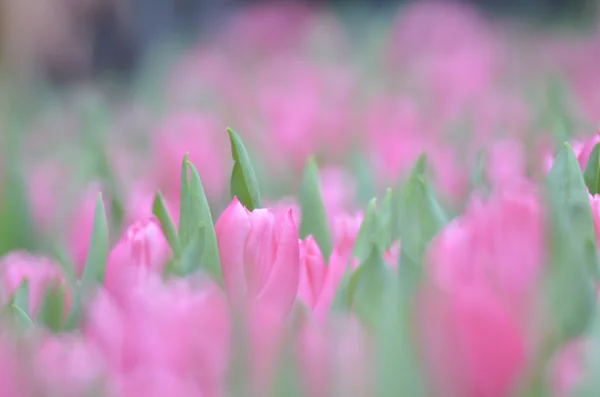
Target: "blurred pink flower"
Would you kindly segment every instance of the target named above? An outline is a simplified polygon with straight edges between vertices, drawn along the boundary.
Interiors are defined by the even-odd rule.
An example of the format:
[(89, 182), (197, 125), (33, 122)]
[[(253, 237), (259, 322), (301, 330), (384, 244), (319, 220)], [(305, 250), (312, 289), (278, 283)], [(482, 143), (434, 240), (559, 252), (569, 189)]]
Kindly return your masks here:
[(155, 176), (160, 187), (167, 196), (176, 195), (179, 190), (181, 178), (181, 167), (183, 156), (189, 152), (189, 161), (193, 163), (200, 175), (205, 192), (210, 198), (220, 195), (226, 187), (228, 179), (227, 160), (227, 135), (224, 127), (208, 116), (191, 113), (179, 113), (168, 117), (159, 128), (152, 142)]
[(526, 160), (524, 150), (519, 142), (512, 140), (505, 140), (493, 144), (488, 153), (488, 158), (486, 170), (486, 175), (492, 186), (503, 187), (515, 181), (520, 182), (526, 175)]
[(274, 214), (285, 214), (291, 211), (293, 220), (296, 225), (299, 226), (301, 221), (301, 211), (300, 206), (297, 202), (295, 198), (291, 197), (285, 197), (279, 200), (271, 202), (272, 201), (263, 200), (263, 204), (265, 208), (269, 208)]
[(577, 156), (578, 161), (582, 170), (584, 170), (588, 162), (590, 156), (595, 146), (600, 140), (600, 132), (597, 132), (593, 137), (585, 141), (582, 148)]
[[(192, 390), (207, 396), (221, 396), (229, 358), (229, 319), (226, 300), (219, 288), (203, 282), (193, 286), (188, 280), (177, 281), (164, 284), (158, 275), (151, 275), (140, 283), (135, 284), (116, 301), (112, 295), (100, 290), (88, 308), (84, 334), (89, 342), (98, 348), (106, 359), (112, 388), (118, 391), (118, 395), (133, 396), (148, 390), (149, 385), (155, 385), (157, 392), (188, 391)], [(191, 396), (199, 394), (185, 394)]]
[(160, 274), (171, 256), (171, 250), (159, 223), (155, 218), (151, 217), (135, 223), (128, 227), (121, 239), (111, 251), (108, 257), (105, 271), (104, 284), (108, 290), (118, 290), (122, 288), (129, 288), (128, 283), (130, 277), (148, 272), (155, 272)]
[(282, 311), (287, 312), (291, 309), (298, 289), (299, 275), (299, 251), (297, 227), (292, 218), (291, 210), (284, 214), (274, 214), (270, 209), (256, 209), (250, 213), (235, 197), (228, 207), (221, 215), (215, 226), (224, 280), (229, 297), (237, 304), (249, 301), (262, 301), (279, 307)]
[(342, 257), (349, 258), (363, 220), (364, 216), (362, 212), (358, 212), (354, 214), (342, 213), (337, 214), (333, 220), (332, 237), (333, 235), (333, 246), (339, 252)]
[(450, 397), (504, 397), (511, 394), (528, 361), (528, 353), (525, 336), (522, 332), (519, 325), (501, 303), (491, 294), (483, 290), (474, 291), (457, 288), (445, 292), (436, 291), (435, 287), (429, 286), (422, 289), (418, 307), (418, 335), (422, 360), (429, 377), (432, 395)]
[(597, 194), (592, 196), (592, 195), (588, 193), (588, 196), (591, 210), (592, 218), (595, 234), (596, 239), (596, 243), (600, 250), (600, 195)]
[(49, 231), (57, 218), (57, 206), (59, 198), (58, 194), (66, 177), (64, 170), (56, 163), (50, 163), (35, 168), (28, 178), (28, 187), (29, 203), (33, 220), (38, 227), (44, 231)]
[[(138, 220), (150, 217), (153, 213), (153, 203), (159, 188), (153, 186), (151, 182), (142, 182), (134, 185), (127, 191), (127, 196), (124, 204), (125, 208), (124, 220), (126, 224), (130, 224)], [(174, 225), (177, 226), (179, 219), (179, 195), (177, 194), (174, 198), (173, 195), (167, 197), (163, 196), (169, 215)]]
[(327, 271), (327, 268), (320, 250), (317, 244), (312, 236), (309, 236), (305, 239), (300, 241), (300, 271), (298, 291), (298, 299), (304, 303), (309, 309), (313, 309), (322, 291)]
[(553, 359), (550, 364), (550, 375), (551, 392), (553, 397), (568, 397), (573, 396), (577, 385), (582, 380), (584, 375), (583, 370), (585, 348), (588, 342), (582, 339), (580, 339), (569, 342), (559, 350)]
[(356, 182), (348, 173), (341, 169), (332, 167), (320, 169), (320, 188), (327, 217), (331, 222), (340, 212), (352, 210), (355, 205), (355, 200)]
[(100, 352), (91, 345), (87, 344), (85, 339), (69, 335), (62, 336), (49, 336), (44, 338), (35, 355), (35, 372), (39, 385), (46, 393), (55, 394), (67, 397), (76, 397), (101, 390), (104, 385), (105, 377), (105, 366)]
[(505, 189), (495, 190), (487, 202), (473, 200), (463, 215), (446, 225), (429, 245), (426, 263), (433, 282), (442, 289), (482, 290), (491, 292), (514, 313), (525, 317), (535, 294), (535, 287), (543, 267), (545, 248), (544, 221), (542, 204), (535, 188), (524, 182)]
[(28, 313), (31, 318), (37, 318), (38, 313), (48, 290), (52, 288), (65, 288), (64, 293), (64, 314), (67, 315), (70, 307), (70, 298), (69, 291), (66, 287), (66, 283), (59, 265), (47, 258), (20, 251), (15, 251), (6, 255), (0, 259), (0, 285), (2, 292), (2, 301), (6, 302), (17, 290), (25, 279), (28, 283)]

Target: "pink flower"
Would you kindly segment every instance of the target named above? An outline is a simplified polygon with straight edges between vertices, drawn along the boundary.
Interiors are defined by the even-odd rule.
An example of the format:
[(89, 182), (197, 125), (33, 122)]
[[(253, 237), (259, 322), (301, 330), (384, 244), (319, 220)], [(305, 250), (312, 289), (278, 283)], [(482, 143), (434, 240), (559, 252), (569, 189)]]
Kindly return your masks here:
[(308, 236), (305, 240), (300, 241), (300, 272), (298, 292), (298, 299), (308, 306), (311, 309), (313, 309), (320, 296), (324, 285), (327, 269), (323, 257), (317, 244), (312, 236)]
[(584, 170), (586, 166), (590, 156), (595, 146), (600, 140), (600, 133), (597, 132), (594, 136), (585, 142), (582, 147), (580, 152), (577, 157), (579, 163), (582, 170)]
[(442, 289), (486, 290), (491, 291), (515, 312), (525, 317), (535, 293), (535, 287), (544, 264), (545, 242), (543, 209), (537, 193), (527, 182), (504, 189), (494, 191), (487, 202), (472, 201), (464, 214), (447, 225), (434, 239), (429, 246), (426, 263), (433, 282)]
[(514, 181), (518, 181), (525, 177), (526, 173), (526, 160), (524, 151), (519, 142), (511, 140), (498, 142), (493, 145), (488, 153), (488, 159), (486, 173), (488, 178), (492, 185), (502, 187)]
[(199, 395), (214, 396), (222, 395), (229, 356), (229, 319), (226, 299), (218, 287), (204, 282), (194, 283), (182, 280), (164, 284), (158, 275), (151, 275), (124, 292), (117, 302), (112, 295), (101, 290), (90, 304), (83, 331), (88, 341), (101, 351), (107, 362), (111, 386), (118, 391), (117, 395), (136, 396), (148, 390), (149, 385), (154, 385), (157, 392), (149, 395), (159, 396), (158, 391), (171, 392), (195, 391), (196, 394), (183, 394), (189, 396)]
[(337, 249), (342, 257), (349, 258), (364, 217), (362, 212), (358, 212), (354, 214), (340, 213), (335, 216), (333, 220), (333, 236), (334, 248)]
[(46, 392), (66, 396), (77, 397), (96, 390), (103, 385), (105, 367), (100, 352), (91, 345), (87, 344), (84, 339), (73, 336), (59, 336), (45, 338), (35, 354), (35, 374), (37, 374), (39, 385)]
[[(16, 251), (8, 254), (0, 260), (0, 284), (2, 289), (3, 301), (5, 301), (17, 291), (23, 281), (27, 280), (28, 284), (28, 299), (29, 307), (28, 309), (30, 317), (36, 318), (49, 288), (54, 288), (65, 287), (66, 285), (60, 266), (49, 259), (44, 257), (38, 256), (25, 252)], [(69, 291), (65, 289), (65, 302), (64, 313), (67, 314), (70, 307), (70, 302)]]
[(474, 293), (457, 289), (445, 293), (436, 291), (434, 287), (426, 287), (422, 292), (418, 308), (418, 335), (423, 362), (430, 380), (432, 395), (450, 397), (503, 397), (509, 395), (523, 371), (527, 362), (528, 353), (525, 338), (518, 324), (506, 310), (501, 303), (490, 294), (482, 290)]
[(284, 197), (278, 201), (272, 202), (263, 199), (263, 204), (265, 208), (270, 208), (275, 214), (282, 213), (286, 213), (291, 210), (293, 220), (296, 225), (300, 225), (301, 217), (301, 211), (300, 206), (297, 202), (295, 198), (291, 197)]
[(160, 273), (171, 256), (171, 251), (168, 243), (157, 220), (152, 217), (145, 220), (137, 222), (128, 227), (121, 239), (109, 254), (106, 267), (104, 283), (107, 288), (111, 290), (118, 289), (126, 286), (122, 284), (130, 277), (136, 275), (141, 270), (143, 275), (148, 271)]
[(291, 309), (298, 289), (299, 277), (299, 249), (297, 229), (290, 210), (285, 214), (274, 214), (268, 209), (257, 209), (251, 212), (244, 208), (235, 197), (217, 222), (215, 227), (225, 285), (230, 299), (237, 303), (248, 301), (260, 301), (279, 306), (285, 313)]
[(340, 169), (334, 168), (325, 168), (320, 171), (320, 188), (327, 217), (332, 221), (338, 213), (351, 210), (354, 205), (356, 183), (353, 178), (347, 173)]
[(583, 380), (584, 374), (584, 354), (587, 347), (587, 342), (582, 339), (570, 342), (561, 348), (550, 364), (550, 379), (552, 394), (553, 397), (566, 397), (573, 396), (579, 382)]
[[(153, 204), (158, 188), (153, 186), (151, 183), (145, 182), (147, 183), (139, 183), (133, 186), (128, 192), (125, 204), (125, 223), (130, 224), (140, 219), (144, 219), (153, 215)], [(175, 226), (177, 226), (179, 213), (179, 195), (172, 195), (168, 197), (163, 196), (170, 217)]]
[(592, 195), (588, 193), (592, 216), (597, 246), (600, 247), (600, 195)]

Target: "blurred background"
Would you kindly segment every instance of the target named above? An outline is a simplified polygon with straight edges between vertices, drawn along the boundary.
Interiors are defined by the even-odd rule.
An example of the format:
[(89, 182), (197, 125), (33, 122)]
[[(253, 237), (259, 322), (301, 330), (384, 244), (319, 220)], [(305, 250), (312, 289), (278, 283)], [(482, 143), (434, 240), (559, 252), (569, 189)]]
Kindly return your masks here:
[[(0, 0), (0, 46), (4, 67), (21, 74), (42, 76), (52, 83), (65, 84), (109, 74), (113, 77), (126, 78), (139, 68), (157, 46), (174, 41), (192, 41), (199, 37), (208, 37), (225, 28), (235, 12), (241, 8), (268, 3), (260, 0)], [(461, 0), (492, 16), (527, 19), (531, 23), (569, 23), (575, 26), (589, 23), (595, 17), (596, 0)], [(295, 4), (302, 4), (313, 8), (328, 9), (344, 14), (358, 14), (366, 18), (384, 15), (410, 1), (406, 0), (297, 0)]]

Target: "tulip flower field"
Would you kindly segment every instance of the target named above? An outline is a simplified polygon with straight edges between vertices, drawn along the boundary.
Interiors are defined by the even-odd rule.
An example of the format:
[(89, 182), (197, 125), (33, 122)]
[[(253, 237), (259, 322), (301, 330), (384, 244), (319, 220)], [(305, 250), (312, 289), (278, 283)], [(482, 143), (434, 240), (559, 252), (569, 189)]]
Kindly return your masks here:
[(1, 122), (0, 221), (0, 397), (103, 397), (390, 396), (425, 397), (600, 396), (600, 132), (600, 25), (574, 30), (528, 26), (517, 21), (489, 19), (471, 8), (448, 2), (424, 1), (401, 7), (393, 17), (357, 23), (331, 13), (280, 3), (241, 10), (223, 29), (196, 45), (149, 61), (126, 101), (99, 87), (59, 94), (40, 89), (33, 106), (3, 106)]

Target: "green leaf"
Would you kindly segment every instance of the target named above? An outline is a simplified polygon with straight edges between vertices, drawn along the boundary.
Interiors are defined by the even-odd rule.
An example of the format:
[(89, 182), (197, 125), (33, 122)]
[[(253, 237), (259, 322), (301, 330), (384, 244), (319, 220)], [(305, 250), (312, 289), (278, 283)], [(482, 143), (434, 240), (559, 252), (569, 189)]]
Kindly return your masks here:
[(205, 246), (206, 227), (200, 225), (196, 230), (191, 240), (182, 253), (176, 269), (178, 275), (185, 276), (193, 273), (201, 267), (202, 261), (202, 256)]
[(543, 276), (543, 290), (554, 321), (553, 334), (553, 345), (557, 346), (564, 341), (581, 334), (587, 326), (595, 307), (595, 294), (592, 281), (597, 275), (597, 259), (594, 232), (588, 198), (583, 178), (576, 158), (570, 146), (566, 143), (560, 151), (548, 176), (546, 197), (548, 204), (547, 218), (550, 224), (547, 228), (549, 252), (549, 261)]
[(12, 297), (12, 304), (21, 309), (25, 313), (29, 313), (29, 281), (26, 279), (21, 282), (19, 288), (15, 292)]
[(379, 232), (380, 240), (382, 244), (381, 248), (385, 250), (389, 249), (392, 243), (393, 223), (394, 219), (393, 206), (393, 190), (388, 188), (380, 206), (378, 213), (379, 227)]
[(94, 220), (90, 242), (82, 277), (83, 284), (94, 283), (102, 284), (105, 270), (108, 252), (108, 234), (106, 216), (103, 202), (101, 194), (98, 194), (95, 207)]
[(64, 313), (65, 295), (64, 286), (60, 285), (58, 286), (53, 286), (47, 289), (44, 300), (42, 303), (38, 319), (39, 322), (43, 324), (49, 329), (54, 332), (61, 332), (65, 320)]
[(163, 232), (173, 252), (175, 259), (179, 258), (181, 254), (181, 249), (177, 232), (166, 207), (162, 194), (158, 192), (155, 197), (153, 204), (153, 213), (159, 221)]
[(15, 305), (8, 305), (5, 309), (4, 314), (9, 316), (15, 323), (19, 327), (25, 329), (30, 329), (35, 327), (34, 323), (25, 311)]
[(204, 231), (202, 257), (201, 265), (219, 284), (222, 280), (220, 260), (215, 230), (209, 206), (203, 188), (200, 178), (194, 165), (188, 162), (190, 174), (190, 184), (189, 188), (190, 200), (190, 213), (193, 224), (195, 228), (199, 228)]
[(388, 281), (392, 279), (391, 275), (391, 271), (385, 264), (382, 257), (382, 252), (376, 245), (372, 245), (372, 250), (367, 260), (360, 264), (351, 277), (348, 288), (347, 294), (347, 298), (358, 317), (371, 326), (376, 326), (381, 319), (385, 293), (388, 285)]
[(427, 246), (433, 237), (448, 221), (446, 214), (437, 200), (428, 182), (425, 178), (426, 158), (423, 154), (415, 165), (407, 182), (402, 190), (397, 193), (395, 201), (396, 218), (393, 239), (401, 240), (401, 259), (400, 263), (402, 268), (416, 266), (416, 268), (398, 271), (401, 277), (406, 276), (408, 272), (414, 275), (420, 266)]
[(299, 232), (299, 237), (303, 239), (312, 234), (322, 253), (326, 263), (328, 262), (332, 249), (331, 237), (328, 228), (328, 224), (322, 199), (320, 191), (318, 169), (314, 159), (310, 158), (307, 162), (304, 171), (300, 193), (300, 200), (302, 217)]
[(597, 143), (594, 148), (589, 158), (587, 163), (583, 174), (585, 182), (590, 194), (594, 195), (600, 193), (600, 143)]
[(590, 273), (596, 280), (600, 280), (600, 273), (596, 259), (589, 258), (591, 251), (596, 249), (594, 228), (586, 186), (578, 162), (572, 149), (568, 143), (565, 143), (559, 152), (548, 175), (546, 183), (549, 191), (548, 199), (553, 209), (564, 215), (565, 226), (569, 229), (566, 233), (573, 233), (575, 244), (580, 245), (580, 250), (589, 252), (585, 254), (587, 259), (586, 264)]
[(234, 165), (231, 178), (231, 195), (233, 199), (234, 195), (249, 211), (262, 207), (260, 190), (257, 178), (244, 144), (238, 134), (228, 127), (227, 131), (229, 135), (231, 146), (232, 157), (234, 161)]
[(382, 251), (384, 249), (383, 242), (380, 238), (380, 228), (378, 223), (378, 219), (376, 211), (377, 201), (374, 197), (369, 203), (365, 211), (364, 217), (358, 232), (354, 245), (352, 249), (351, 258), (356, 258), (361, 263), (367, 260), (372, 253), (373, 246), (377, 244)]
[(191, 214), (191, 199), (189, 191), (188, 160), (188, 154), (185, 154), (182, 161), (181, 171), (180, 192), (180, 203), (179, 226), (178, 235), (181, 248), (186, 247), (193, 232), (193, 226)]

